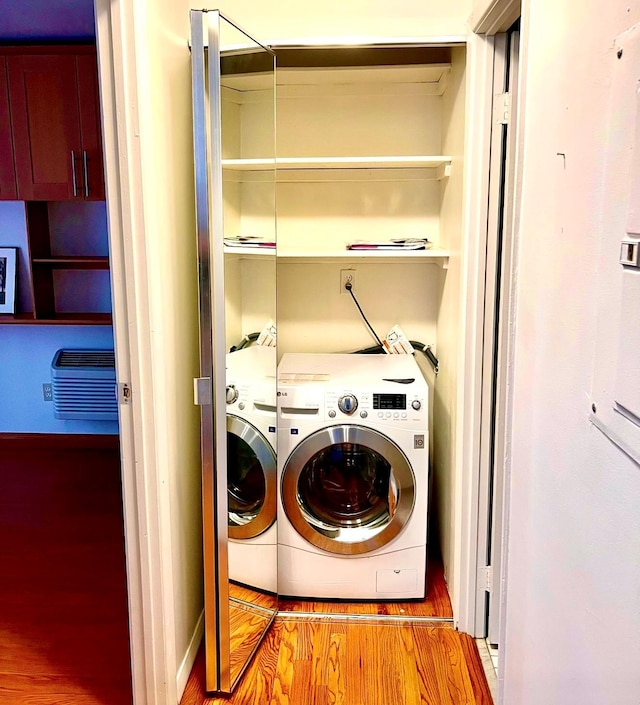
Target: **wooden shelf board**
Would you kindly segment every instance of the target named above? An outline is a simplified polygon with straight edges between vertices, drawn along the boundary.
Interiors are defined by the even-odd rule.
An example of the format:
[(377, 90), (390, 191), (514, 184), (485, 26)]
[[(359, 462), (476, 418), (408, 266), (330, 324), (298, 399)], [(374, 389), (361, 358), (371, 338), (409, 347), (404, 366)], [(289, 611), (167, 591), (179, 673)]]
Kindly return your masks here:
[(32, 324), (37, 322), (34, 317), (34, 313), (30, 312), (24, 313), (18, 313), (14, 315), (8, 314), (0, 314), (0, 324)]
[(58, 313), (51, 317), (43, 318), (34, 318), (32, 313), (21, 313), (13, 316), (7, 315), (0, 315), (0, 324), (47, 325), (112, 325), (112, 317), (110, 313), (83, 313)]
[(39, 257), (31, 259), (34, 265), (59, 269), (94, 269), (109, 270), (109, 258), (106, 256), (51, 256), (49, 257)]

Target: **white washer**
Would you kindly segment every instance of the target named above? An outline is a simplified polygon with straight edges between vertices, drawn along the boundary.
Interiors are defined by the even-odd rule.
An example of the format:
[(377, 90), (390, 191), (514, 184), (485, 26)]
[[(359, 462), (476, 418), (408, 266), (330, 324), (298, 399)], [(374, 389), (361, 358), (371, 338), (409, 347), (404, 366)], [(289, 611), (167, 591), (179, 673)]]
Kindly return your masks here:
[(375, 599), (405, 599), (425, 597), (428, 487), (428, 387), (415, 360), (409, 355), (285, 354), (278, 368), (278, 593), (284, 595), (312, 598)]
[(230, 579), (261, 590), (277, 593), (277, 533), (276, 529), (277, 491), (275, 443), (276, 435), (276, 349), (271, 347), (254, 346), (227, 354), (227, 448), (228, 524), (229, 540), (228, 551)]

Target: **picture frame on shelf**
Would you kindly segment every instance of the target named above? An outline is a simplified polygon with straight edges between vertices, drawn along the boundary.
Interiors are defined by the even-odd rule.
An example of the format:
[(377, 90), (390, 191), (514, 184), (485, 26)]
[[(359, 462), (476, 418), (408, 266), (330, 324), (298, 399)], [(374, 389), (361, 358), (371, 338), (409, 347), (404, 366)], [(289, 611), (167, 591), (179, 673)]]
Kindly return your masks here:
[(17, 277), (17, 247), (0, 247), (0, 314), (15, 314), (16, 303)]

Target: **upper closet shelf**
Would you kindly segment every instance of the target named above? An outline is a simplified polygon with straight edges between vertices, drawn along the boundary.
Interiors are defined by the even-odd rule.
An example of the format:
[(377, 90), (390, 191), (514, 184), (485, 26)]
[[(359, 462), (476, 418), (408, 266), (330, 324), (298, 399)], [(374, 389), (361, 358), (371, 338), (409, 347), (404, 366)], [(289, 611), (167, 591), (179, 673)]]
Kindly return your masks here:
[(277, 182), (300, 181), (371, 180), (392, 180), (441, 179), (449, 176), (452, 158), (448, 156), (421, 155), (417, 156), (324, 157), (290, 157), (271, 159), (226, 159), (221, 162), (227, 178), (236, 171), (234, 180), (243, 181), (251, 180), (262, 181), (272, 178), (270, 174), (262, 172), (275, 172)]
[(368, 262), (375, 261), (379, 263), (417, 262), (437, 264), (444, 269), (448, 269), (449, 251), (436, 248), (421, 250), (327, 250), (290, 250), (279, 247), (277, 252), (278, 260), (285, 262), (303, 262), (312, 260), (318, 262)]

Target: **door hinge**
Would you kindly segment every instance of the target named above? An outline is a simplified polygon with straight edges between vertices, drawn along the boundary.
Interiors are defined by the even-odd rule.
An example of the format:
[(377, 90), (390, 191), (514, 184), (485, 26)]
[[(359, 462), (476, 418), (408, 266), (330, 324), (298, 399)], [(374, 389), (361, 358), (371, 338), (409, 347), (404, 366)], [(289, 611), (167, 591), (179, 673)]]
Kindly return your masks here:
[(121, 404), (126, 405), (130, 404), (131, 400), (131, 389), (128, 383), (122, 382), (118, 384), (118, 403)]
[(200, 378), (194, 378), (194, 405), (201, 406), (210, 405), (212, 402), (211, 377), (202, 377)]
[(498, 124), (507, 125), (510, 123), (511, 109), (511, 93), (506, 92), (494, 96), (494, 119)]
[(493, 591), (493, 566), (484, 566), (479, 570), (478, 581), (478, 588), (486, 591), (490, 593)]

